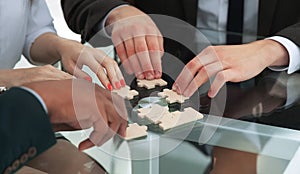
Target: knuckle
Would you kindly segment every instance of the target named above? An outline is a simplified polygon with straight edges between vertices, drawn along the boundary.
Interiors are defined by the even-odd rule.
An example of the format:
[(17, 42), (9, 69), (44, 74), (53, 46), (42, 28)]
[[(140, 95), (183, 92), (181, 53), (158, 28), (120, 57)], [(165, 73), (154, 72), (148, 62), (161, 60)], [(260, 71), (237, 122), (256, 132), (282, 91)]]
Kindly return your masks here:
[(143, 52), (147, 51), (148, 47), (147, 49), (146, 45), (142, 44), (137, 44), (135, 47), (137, 52)]

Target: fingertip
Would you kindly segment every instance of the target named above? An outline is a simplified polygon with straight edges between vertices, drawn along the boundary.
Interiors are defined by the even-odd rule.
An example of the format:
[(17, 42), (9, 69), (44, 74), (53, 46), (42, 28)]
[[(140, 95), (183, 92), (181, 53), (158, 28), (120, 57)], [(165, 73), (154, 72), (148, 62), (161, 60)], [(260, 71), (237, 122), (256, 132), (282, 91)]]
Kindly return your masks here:
[(119, 81), (121, 82), (120, 83), (122, 87), (125, 87), (126, 85), (125, 80), (123, 79)]
[(84, 77), (84, 81), (85, 80), (89, 82), (92, 82), (92, 78), (88, 76)]
[(78, 149), (81, 151), (83, 151), (96, 145), (93, 144), (95, 143), (93, 143), (88, 139), (84, 141), (79, 144)]
[(143, 74), (138, 74), (136, 77), (139, 79), (144, 79), (145, 78)]
[(121, 87), (121, 86), (120, 82), (115, 82), (115, 85), (116, 89), (120, 89)]
[(147, 73), (145, 73), (144, 77), (145, 76), (147, 80), (151, 80), (154, 79), (153, 73), (149, 72)]
[(162, 74), (160, 71), (155, 71), (155, 78), (157, 79), (161, 78)]
[(109, 83), (108, 83), (106, 87), (107, 87), (108, 90), (112, 91), (113, 89), (112, 85)]
[(208, 97), (213, 98), (217, 95), (216, 94), (211, 88), (208, 92)]

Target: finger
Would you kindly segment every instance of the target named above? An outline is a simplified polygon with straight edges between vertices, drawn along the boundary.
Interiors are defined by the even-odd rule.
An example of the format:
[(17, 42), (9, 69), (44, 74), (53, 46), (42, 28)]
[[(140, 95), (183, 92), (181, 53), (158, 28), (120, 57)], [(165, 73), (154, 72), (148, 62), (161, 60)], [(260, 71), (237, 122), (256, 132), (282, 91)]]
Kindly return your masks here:
[(92, 82), (92, 78), (88, 75), (90, 74), (88, 74), (82, 70), (77, 67), (78, 68), (75, 68), (73, 72), (74, 72), (73, 75), (77, 78), (84, 79), (90, 82)]
[(133, 73), (133, 69), (132, 69), (129, 61), (128, 58), (125, 47), (123, 43), (120, 44), (116, 46), (116, 51), (120, 59), (125, 70), (128, 74), (132, 74)]
[(158, 38), (155, 36), (146, 36), (147, 44), (149, 51), (151, 63), (153, 67), (154, 73), (154, 77), (156, 78), (160, 78), (162, 74), (162, 70), (161, 61), (162, 53), (161, 55), (162, 50), (161, 50)]
[(128, 121), (126, 120), (127, 121), (123, 121), (120, 125), (119, 130), (117, 132), (120, 136), (125, 137), (126, 135), (126, 130), (128, 126)]
[(106, 73), (101, 65), (97, 64), (99, 65), (97, 69), (96, 74), (100, 81), (108, 90), (112, 90), (113, 88), (113, 87), (110, 82), (108, 78)]
[(120, 81), (117, 76), (115, 69), (115, 64), (116, 64), (113, 60), (109, 60), (109, 58), (105, 58), (107, 59), (103, 61), (102, 64), (105, 69), (110, 82), (112, 85), (114, 89), (120, 89), (121, 87)]
[(104, 137), (105, 137), (109, 130), (110, 129), (107, 124), (107, 121), (104, 121), (102, 118), (100, 119), (99, 120), (95, 122), (93, 128), (94, 128), (89, 137), (90, 141), (96, 145), (100, 145), (99, 144)]
[(81, 151), (85, 150), (94, 146), (96, 145), (89, 139), (87, 139), (85, 140), (79, 144), (78, 149)]
[(117, 77), (119, 80), (122, 87), (124, 87), (126, 84), (122, 73), (118, 65), (116, 64), (115, 63), (114, 67)]
[(116, 133), (117, 132), (111, 130), (107, 132), (104, 136), (97, 144), (97, 146), (101, 146), (102, 145), (113, 137)]
[(227, 69), (223, 71), (218, 72), (212, 84), (208, 93), (208, 96), (212, 98), (215, 97), (224, 84), (234, 78), (235, 75), (232, 70), (228, 69)]
[(145, 37), (135, 37), (134, 39), (135, 53), (136, 53), (144, 75), (146, 78), (147, 79), (152, 79), (154, 78), (154, 74), (152, 64), (150, 59), (148, 47), (146, 42)]
[(184, 92), (188, 85), (192, 80), (193, 79), (195, 74), (197, 73), (199, 69), (203, 67), (203, 65), (199, 62), (197, 57), (193, 59), (186, 65), (185, 66), (182, 71), (177, 78), (173, 85), (172, 89), (178, 93), (181, 94)]
[(222, 64), (218, 62), (214, 62), (214, 63), (204, 66), (201, 68), (195, 77), (188, 86), (183, 93), (184, 96), (188, 96), (189, 97), (202, 85), (206, 82), (207, 82), (209, 78), (210, 78), (219, 72), (223, 70)]
[[(103, 56), (107, 56), (103, 54), (99, 54), (94, 55), (90, 54), (85, 54), (85, 65), (89, 67), (97, 76), (99, 80), (100, 80), (103, 85), (104, 86), (108, 89), (112, 90), (112, 85), (110, 84), (106, 74), (101, 66), (98, 61), (100, 61), (97, 59), (103, 60)], [(83, 72), (80, 72), (78, 71), (82, 69), (76, 68), (74, 69), (74, 73), (81, 73), (81, 74), (83, 78), (84, 79), (88, 81), (92, 81), (92, 78), (86, 73), (82, 71)], [(84, 74), (82, 73), (84, 73), (89, 76), (84, 76)]]
[[(74, 62), (70, 62), (69, 64), (64, 66), (64, 67), (67, 72), (62, 71), (60, 71), (64, 73), (63, 74), (64, 79), (71, 79), (73, 78), (72, 75), (69, 74), (72, 74), (76, 77), (74, 74), (74, 69), (78, 69), (78, 68), (75, 64)], [(51, 67), (52, 69), (52, 66)]]
[(128, 57), (129, 62), (137, 78), (141, 79), (145, 78), (144, 77), (142, 73), (142, 69), (139, 63), (137, 56), (135, 52), (134, 41), (131, 39), (125, 41), (125, 46)]
[(119, 96), (115, 94), (112, 94), (111, 96), (111, 100), (114, 101), (112, 106), (111, 104), (111, 109), (109, 109), (111, 117), (108, 118), (110, 122), (113, 122), (113, 120), (117, 120), (122, 123), (123, 123), (127, 122), (128, 118), (127, 111), (125, 104), (124, 99), (123, 99)]

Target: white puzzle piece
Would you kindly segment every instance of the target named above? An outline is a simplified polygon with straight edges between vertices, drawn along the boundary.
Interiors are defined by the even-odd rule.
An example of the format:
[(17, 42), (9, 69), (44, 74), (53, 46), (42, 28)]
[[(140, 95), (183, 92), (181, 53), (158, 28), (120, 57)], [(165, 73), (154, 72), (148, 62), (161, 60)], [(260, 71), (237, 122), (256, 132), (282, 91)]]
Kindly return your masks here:
[(195, 121), (203, 118), (203, 115), (192, 108), (190, 107), (186, 108), (185, 108), (183, 112), (176, 111), (168, 114), (165, 114), (160, 121), (159, 126), (164, 131), (181, 125)]
[(122, 89), (115, 89), (111, 91), (115, 93), (116, 93), (122, 97), (123, 98), (130, 100), (134, 98), (134, 96), (135, 96), (139, 94), (138, 91), (134, 90), (130, 90), (130, 87), (126, 85), (127, 86), (120, 88)]
[(137, 83), (138, 87), (144, 87), (148, 89), (152, 89), (156, 87), (154, 86), (166, 86), (167, 84), (167, 82), (162, 79), (155, 79), (151, 80), (141, 79), (137, 79)]
[(126, 140), (130, 140), (143, 137), (147, 136), (147, 126), (140, 126), (136, 123), (132, 123), (134, 124), (129, 124), (126, 130), (126, 137), (123, 138)]
[(164, 89), (163, 92), (159, 92), (158, 95), (159, 96), (165, 98), (166, 98), (167, 102), (170, 104), (178, 102), (179, 103), (185, 103), (183, 102), (189, 98), (190, 97), (186, 97), (182, 95), (177, 94), (175, 91), (168, 89)]
[(138, 112), (138, 116), (141, 118), (145, 118), (151, 122), (152, 123), (156, 124), (160, 123), (160, 119), (162, 118), (164, 114), (168, 114), (169, 113), (169, 109), (168, 106), (161, 106), (157, 104), (152, 104), (151, 107), (147, 108), (143, 108), (137, 109)]

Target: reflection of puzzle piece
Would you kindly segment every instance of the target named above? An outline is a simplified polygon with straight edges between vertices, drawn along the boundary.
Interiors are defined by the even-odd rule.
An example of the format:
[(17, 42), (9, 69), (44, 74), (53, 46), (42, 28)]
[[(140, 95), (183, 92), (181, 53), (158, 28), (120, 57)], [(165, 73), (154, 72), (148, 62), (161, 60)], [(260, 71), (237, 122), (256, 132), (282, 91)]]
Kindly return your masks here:
[(160, 121), (159, 127), (164, 131), (181, 125), (198, 120), (203, 118), (203, 115), (192, 108), (190, 107), (186, 108), (185, 108), (183, 112), (176, 111), (168, 114), (165, 114), (161, 120)]
[(148, 80), (144, 79), (140, 80), (142, 79), (137, 79), (137, 85), (140, 87), (144, 87), (148, 89), (150, 89), (155, 88), (156, 84), (158, 86), (166, 86), (167, 84), (167, 82), (162, 79), (158, 79)]
[(171, 104), (174, 103), (179, 102), (177, 103), (182, 103), (189, 98), (182, 95), (177, 94), (175, 91), (168, 89), (164, 89), (163, 92), (159, 92), (158, 95), (159, 96), (164, 97), (162, 98), (166, 98), (167, 102)]
[(112, 92), (116, 93), (122, 97), (122, 98), (129, 99), (129, 100), (133, 99), (133, 97), (139, 94), (136, 90), (130, 90), (130, 87), (126, 85), (125, 87), (121, 87), (123, 88), (116, 90), (118, 89), (114, 89)]
[(153, 123), (156, 124), (160, 123), (160, 119), (164, 116), (162, 115), (169, 113), (169, 109), (168, 106), (164, 107), (157, 104), (154, 104), (150, 106), (152, 107), (146, 108), (141, 108), (137, 110), (138, 112), (138, 116), (142, 118), (146, 118)]
[(132, 123), (134, 124), (129, 124), (129, 125), (126, 130), (126, 137), (123, 138), (126, 140), (130, 140), (142, 137), (147, 136), (147, 126), (140, 126), (136, 123)]

